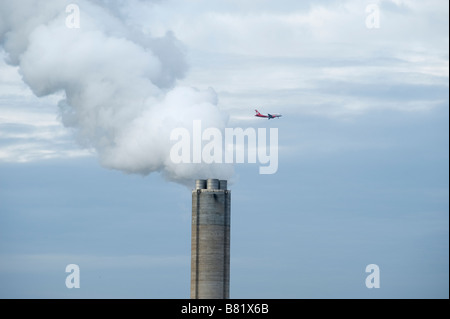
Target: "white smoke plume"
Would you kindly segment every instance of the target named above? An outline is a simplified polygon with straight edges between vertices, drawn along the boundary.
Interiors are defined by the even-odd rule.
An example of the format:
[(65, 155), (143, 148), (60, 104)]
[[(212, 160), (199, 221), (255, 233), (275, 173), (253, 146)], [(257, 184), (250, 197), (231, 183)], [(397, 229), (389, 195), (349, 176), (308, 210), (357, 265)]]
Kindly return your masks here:
[(101, 164), (105, 167), (132, 173), (147, 175), (153, 172), (160, 172), (170, 180), (186, 184), (197, 178), (230, 178), (233, 169), (229, 165), (173, 164), (170, 158), (170, 131), (178, 127), (192, 128), (193, 120), (200, 119), (205, 127), (224, 128), (228, 118), (219, 111), (217, 97), (213, 89), (201, 90), (189, 87), (177, 87), (177, 83), (187, 72), (183, 46), (170, 31), (163, 37), (153, 37), (127, 24), (120, 7), (127, 4), (123, 1), (99, 1), (79, 0), (75, 2), (80, 9), (80, 28), (71, 29), (66, 26), (66, 6), (71, 2), (58, 0), (0, 0), (0, 44), (8, 55), (8, 63), (18, 66), (24, 81), (38, 97), (63, 92), (65, 97), (58, 105), (61, 119), (64, 125), (74, 129), (82, 146), (95, 149)]

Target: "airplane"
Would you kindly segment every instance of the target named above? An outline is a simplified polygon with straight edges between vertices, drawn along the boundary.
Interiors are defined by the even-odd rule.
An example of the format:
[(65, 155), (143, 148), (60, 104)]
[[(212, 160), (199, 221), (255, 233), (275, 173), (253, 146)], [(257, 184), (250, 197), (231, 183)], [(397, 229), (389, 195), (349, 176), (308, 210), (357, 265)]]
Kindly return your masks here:
[(269, 114), (265, 115), (260, 113), (259, 111), (255, 109), (256, 115), (255, 115), (256, 117), (267, 118), (270, 120), (270, 119), (279, 118), (283, 116), (280, 114)]

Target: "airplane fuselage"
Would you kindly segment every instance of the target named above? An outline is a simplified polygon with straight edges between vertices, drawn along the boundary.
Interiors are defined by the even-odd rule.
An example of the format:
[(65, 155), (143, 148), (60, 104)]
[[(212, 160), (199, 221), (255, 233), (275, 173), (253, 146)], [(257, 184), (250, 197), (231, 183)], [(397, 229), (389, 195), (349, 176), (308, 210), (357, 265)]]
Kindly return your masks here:
[(256, 117), (267, 118), (270, 120), (270, 119), (279, 118), (283, 116), (280, 114), (270, 114), (270, 113), (266, 115), (265, 114), (261, 114), (258, 110), (255, 110), (256, 114), (255, 115)]

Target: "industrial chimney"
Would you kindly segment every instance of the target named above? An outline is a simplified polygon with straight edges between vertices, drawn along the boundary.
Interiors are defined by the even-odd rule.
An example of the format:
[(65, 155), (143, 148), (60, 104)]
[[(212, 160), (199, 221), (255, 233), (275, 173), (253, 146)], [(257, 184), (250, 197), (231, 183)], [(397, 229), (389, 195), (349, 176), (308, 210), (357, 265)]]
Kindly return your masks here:
[(230, 202), (231, 194), (227, 187), (227, 180), (209, 179), (207, 180), (197, 180), (195, 190), (192, 191), (192, 224), (191, 247), (191, 299), (229, 299), (230, 264)]

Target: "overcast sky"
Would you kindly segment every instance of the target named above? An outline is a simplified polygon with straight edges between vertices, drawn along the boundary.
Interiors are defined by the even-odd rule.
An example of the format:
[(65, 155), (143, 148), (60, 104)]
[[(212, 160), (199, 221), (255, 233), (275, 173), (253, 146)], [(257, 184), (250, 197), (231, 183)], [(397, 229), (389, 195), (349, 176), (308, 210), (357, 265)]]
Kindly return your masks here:
[[(196, 177), (211, 174), (228, 176), (232, 193), (231, 256), (231, 298), (449, 298), (449, 35), (448, 1), (391, 0), (377, 1), (306, 1), (232, 0), (217, 2), (203, 0), (131, 1), (72, 1), (0, 0), (0, 298), (189, 298), (191, 189)], [(166, 133), (175, 125), (186, 124), (197, 118), (217, 127), (279, 128), (279, 169), (274, 175), (259, 175), (258, 164), (235, 164), (233, 173), (221, 167), (182, 170), (167, 161)], [(81, 289), (68, 289), (65, 285), (67, 264), (79, 264), (81, 273)], [(75, 3), (80, 7), (80, 29), (68, 29), (65, 24), (66, 4)], [(377, 264), (381, 272), (381, 288), (366, 289), (366, 265)], [(379, 28), (368, 28), (366, 6), (377, 3), (380, 15)], [(270, 121), (253, 117), (255, 108), (264, 113), (283, 113), (283, 118)]]

